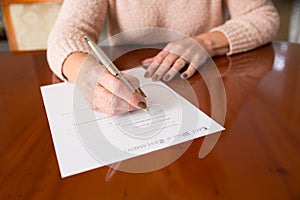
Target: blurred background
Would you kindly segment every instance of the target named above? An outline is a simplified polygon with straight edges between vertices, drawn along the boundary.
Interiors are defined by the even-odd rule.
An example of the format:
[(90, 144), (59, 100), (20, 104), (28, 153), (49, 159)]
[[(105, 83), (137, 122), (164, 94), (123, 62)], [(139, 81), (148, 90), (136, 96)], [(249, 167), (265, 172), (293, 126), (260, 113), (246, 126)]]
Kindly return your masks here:
[[(37, 3), (41, 6), (29, 6), (28, 0), (24, 0), (23, 5), (16, 5), (22, 2), (17, 0), (15, 4), (13, 0), (1, 0), (0, 19), (0, 51), (19, 50), (27, 50), (26, 44), (23, 44), (21, 32), (24, 32), (23, 36), (28, 40), (28, 34), (22, 30), (15, 30), (15, 34), (11, 29), (19, 23), (32, 25), (35, 20), (38, 24), (38, 20), (33, 17), (40, 19), (40, 23), (36, 31), (37, 33), (32, 34), (33, 40), (37, 40), (38, 33), (44, 37), (40, 39), (44, 41), (54, 22), (60, 7), (62, 1), (56, 0), (33, 0), (32, 3)], [(300, 0), (272, 0), (277, 9), (281, 17), (281, 22), (280, 29), (275, 39), (276, 40), (293, 42), (300, 43)], [(9, 45), (7, 41), (7, 37), (13, 34), (16, 39), (16, 43), (22, 43), (15, 46)], [(5, 18), (7, 22), (7, 20), (4, 15), (5, 11), (8, 12), (9, 10), (10, 17), (17, 22), (11, 22), (10, 24), (4, 23)], [(45, 42), (34, 47), (36, 49), (43, 49), (45, 45)], [(42, 17), (37, 15), (42, 12)], [(21, 44), (25, 46), (21, 48)], [(30, 30), (33, 30), (32, 26)], [(26, 22), (30, 21), (30, 23)], [(9, 2), (10, 4), (6, 3)]]

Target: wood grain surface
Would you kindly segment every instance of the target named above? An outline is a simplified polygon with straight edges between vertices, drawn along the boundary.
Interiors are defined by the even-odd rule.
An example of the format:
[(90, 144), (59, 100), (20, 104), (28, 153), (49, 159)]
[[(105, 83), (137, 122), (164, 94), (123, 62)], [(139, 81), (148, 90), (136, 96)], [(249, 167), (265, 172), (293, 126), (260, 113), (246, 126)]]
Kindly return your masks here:
[[(300, 45), (283, 42), (274, 42), (265, 46), (250, 52), (229, 57), (216, 57), (214, 61), (223, 81), (226, 93), (226, 116), (224, 125), (226, 129), (213, 149), (206, 157), (199, 159), (198, 154), (204, 138), (196, 139), (181, 157), (166, 167), (152, 172), (139, 174), (117, 171), (110, 181), (106, 182), (105, 177), (109, 167), (103, 167), (63, 179), (60, 176), (47, 119), (40, 91), (40, 86), (54, 83), (59, 80), (49, 71), (45, 51), (25, 52), (27, 53), (5, 52), (0, 52), (0, 195), (0, 199), (173, 199), (279, 199), (300, 199), (300, 50)], [(189, 100), (208, 114), (212, 115), (212, 105), (211, 92), (204, 77), (199, 73), (190, 79), (189, 84), (198, 98)], [(141, 49), (127, 53), (119, 58), (114, 62), (122, 69), (134, 67), (140, 65), (142, 59), (154, 55), (157, 50), (153, 49)], [(174, 80), (167, 84), (185, 97), (186, 89), (180, 87), (179, 80)], [(164, 153), (159, 150), (156, 154)]]

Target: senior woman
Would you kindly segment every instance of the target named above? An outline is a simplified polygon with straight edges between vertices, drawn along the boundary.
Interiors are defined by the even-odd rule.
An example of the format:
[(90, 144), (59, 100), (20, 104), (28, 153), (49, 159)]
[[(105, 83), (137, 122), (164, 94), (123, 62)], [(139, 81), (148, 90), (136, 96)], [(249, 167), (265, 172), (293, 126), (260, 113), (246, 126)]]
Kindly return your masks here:
[[(149, 27), (157, 27), (164, 28), (179, 32), (190, 37), (195, 42), (203, 47), (209, 56), (230, 55), (250, 50), (270, 42), (276, 34), (279, 26), (279, 14), (270, 0), (150, 0), (65, 0), (63, 4), (59, 15), (49, 37), (47, 55), (49, 64), (54, 73), (63, 80), (72, 82), (76, 80), (83, 64), (86, 60), (90, 48), (83, 39), (86, 34), (97, 42), (100, 35), (106, 16), (108, 20), (108, 37), (124, 32)], [(90, 66), (87, 77), (99, 76), (97, 87), (91, 86), (95, 96), (93, 103), (94, 108), (109, 115), (123, 113), (138, 108), (144, 108), (146, 104), (145, 98), (136, 93), (131, 93), (127, 90), (125, 85), (119, 84), (118, 80), (110, 74), (106, 72), (105, 68), (96, 62)], [(148, 66), (144, 77), (151, 77), (155, 81), (162, 79), (168, 81), (186, 65), (189, 65), (180, 77), (186, 79), (190, 77), (196, 72), (201, 56), (188, 55), (190, 44), (187, 40), (174, 41), (170, 38), (163, 42), (170, 43), (155, 56), (144, 60), (143, 64)], [(137, 83), (135, 78), (129, 77), (130, 81)], [(134, 36), (132, 40), (128, 39), (128, 43), (134, 43)], [(124, 89), (118, 88), (118, 93), (113, 92), (120, 86)], [(194, 63), (188, 57), (193, 57)], [(115, 111), (117, 106), (119, 111)]]

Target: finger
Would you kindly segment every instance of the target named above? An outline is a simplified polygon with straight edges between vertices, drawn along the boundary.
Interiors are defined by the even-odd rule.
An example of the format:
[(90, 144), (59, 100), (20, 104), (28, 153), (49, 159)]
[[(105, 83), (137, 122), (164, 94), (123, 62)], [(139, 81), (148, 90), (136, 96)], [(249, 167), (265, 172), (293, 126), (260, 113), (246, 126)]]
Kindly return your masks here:
[(136, 78), (136, 77), (126, 74), (122, 75), (126, 78), (133, 87), (135, 89), (136, 89), (140, 86), (140, 82), (139, 79)]
[(187, 79), (191, 77), (197, 70), (197, 68), (192, 64), (190, 64), (186, 71), (185, 71), (181, 74), (181, 78), (183, 79)]
[(178, 57), (178, 55), (171, 53), (169, 53), (164, 59), (163, 61), (154, 74), (153, 73), (152, 79), (153, 81), (157, 81), (161, 79), (161, 78), (171, 67), (174, 63)]
[(105, 113), (111, 116), (114, 115), (118, 114), (122, 114), (130, 111), (135, 109), (135, 108), (123, 99), (113, 94), (109, 91), (104, 88), (105, 87), (100, 86), (98, 87), (97, 87), (94, 93), (94, 97), (93, 106), (95, 110)]
[(151, 77), (162, 62), (165, 57), (169, 54), (167, 51), (160, 51), (154, 58), (152, 63), (149, 66), (146, 71), (145, 75), (144, 75), (146, 78)]
[(133, 91), (125, 84), (121, 81), (112, 75), (108, 72), (104, 72), (102, 76), (99, 79), (99, 81), (100, 85), (101, 85), (113, 94), (123, 99), (135, 107), (144, 109), (146, 106), (146, 102), (144, 98), (140, 95)]
[(138, 79), (137, 78), (130, 75), (126, 75), (128, 74), (124, 75), (125, 77), (134, 89), (137, 94), (143, 96), (141, 97), (146, 98), (146, 94), (142, 91), (140, 87), (140, 83)]
[(127, 105), (129, 106), (127, 110), (126, 107), (122, 108), (117, 108), (114, 106), (105, 105), (104, 103), (104, 105), (100, 105), (98, 102), (93, 109), (98, 112), (104, 113), (110, 116), (116, 115), (120, 115), (131, 111), (137, 109), (129, 104)]
[(148, 66), (149, 65), (153, 62), (154, 58), (155, 57), (150, 57), (152, 58), (148, 58), (142, 61), (142, 63), (144, 66)]
[(164, 81), (168, 81), (174, 78), (179, 72), (186, 64), (187, 63), (184, 59), (180, 58), (178, 58), (175, 62), (170, 70), (164, 75), (163, 79)]

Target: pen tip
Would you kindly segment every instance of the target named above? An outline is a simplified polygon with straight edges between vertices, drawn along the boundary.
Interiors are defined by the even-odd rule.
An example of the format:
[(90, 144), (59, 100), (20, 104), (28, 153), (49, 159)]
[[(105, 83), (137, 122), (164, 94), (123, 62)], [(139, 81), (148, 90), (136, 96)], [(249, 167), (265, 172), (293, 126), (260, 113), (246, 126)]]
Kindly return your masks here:
[(87, 36), (84, 36), (84, 38), (88, 43), (89, 39)]

